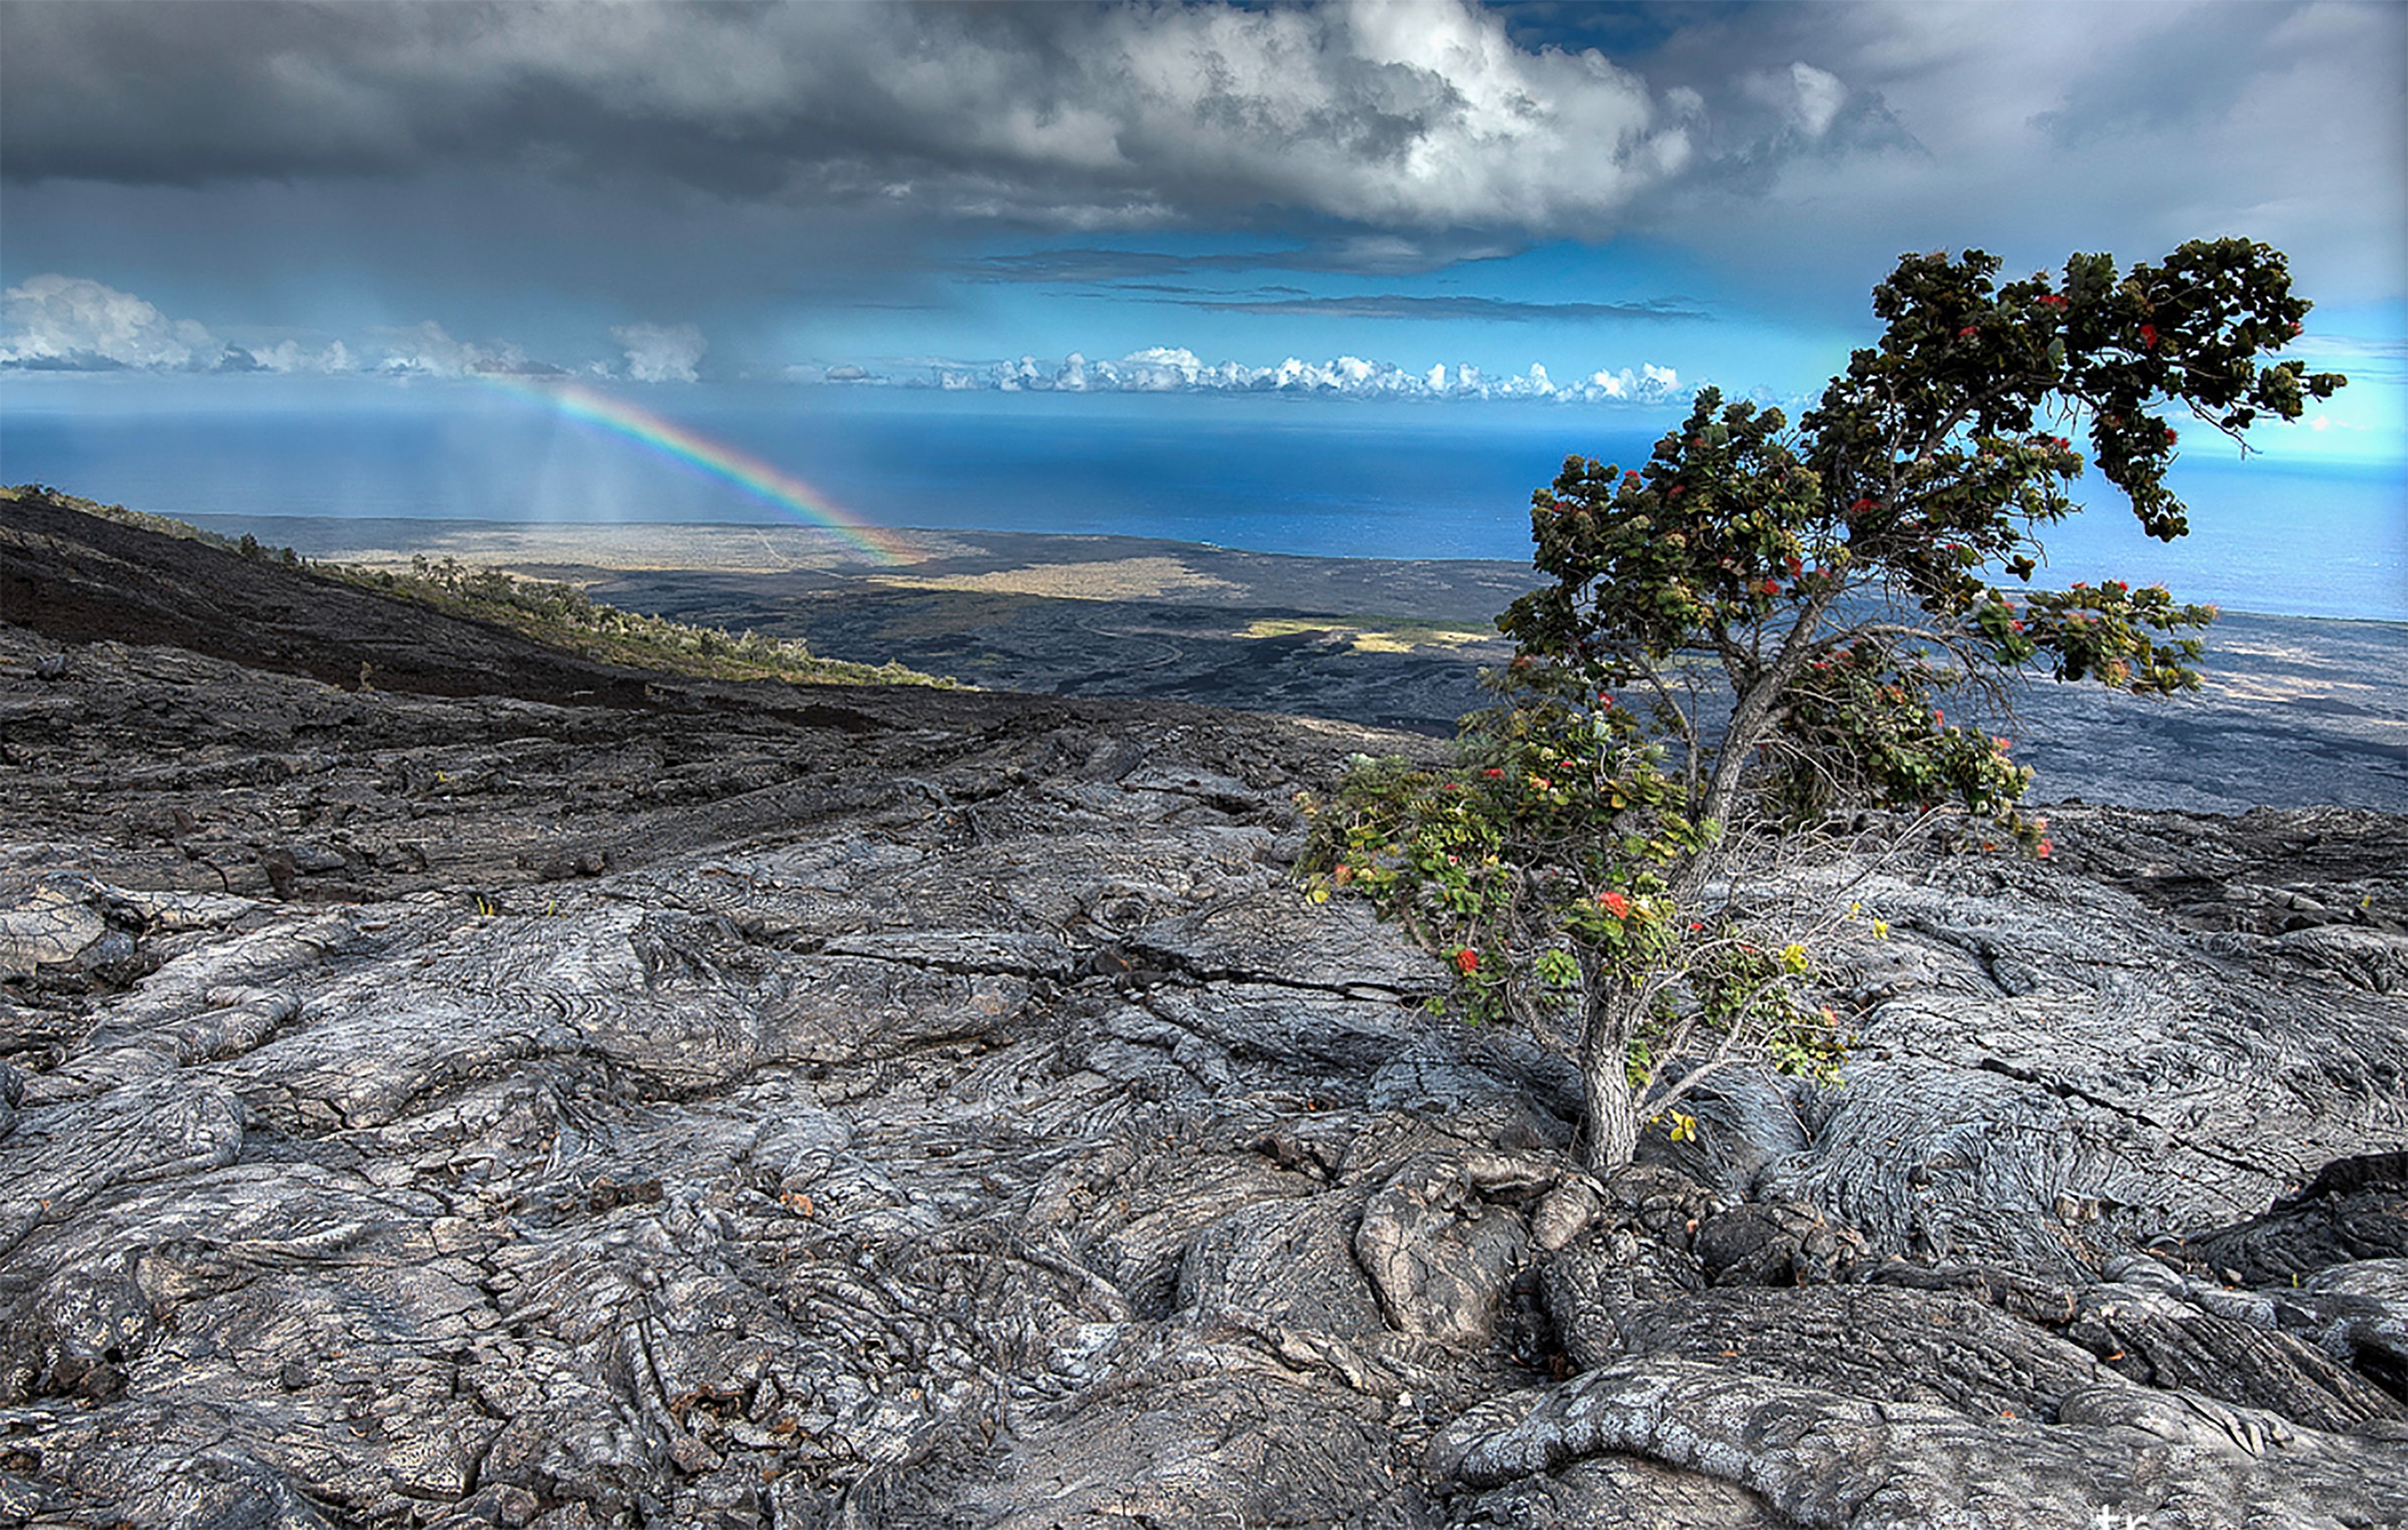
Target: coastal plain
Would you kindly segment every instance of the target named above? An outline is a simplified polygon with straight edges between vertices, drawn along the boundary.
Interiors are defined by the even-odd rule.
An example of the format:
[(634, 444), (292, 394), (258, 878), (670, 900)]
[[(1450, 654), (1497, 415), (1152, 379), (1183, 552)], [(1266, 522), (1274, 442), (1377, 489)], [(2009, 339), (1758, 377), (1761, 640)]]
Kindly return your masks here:
[[(402, 568), (416, 555), (577, 583), (606, 603), (690, 622), (801, 639), (827, 657), (871, 664), (893, 661), (983, 687), (1060, 695), (1146, 698), (1306, 715), (1444, 736), (1461, 715), (1495, 702), (1480, 678), (1512, 656), (1493, 620), (1536, 579), (1528, 565), (1499, 561), (1298, 557), (1136, 537), (912, 530), (881, 533), (903, 561), (882, 562), (843, 534), (795, 525), (529, 524), (482, 522), (197, 516), (194, 522), (321, 558)], [(2200, 690), (2171, 700), (2143, 700), (2084, 685), (2028, 685), (2009, 716), (1993, 719), (2036, 772), (2033, 797), (2223, 813), (2317, 804), (2408, 811), (2408, 624), (2225, 611), (2206, 634)]]

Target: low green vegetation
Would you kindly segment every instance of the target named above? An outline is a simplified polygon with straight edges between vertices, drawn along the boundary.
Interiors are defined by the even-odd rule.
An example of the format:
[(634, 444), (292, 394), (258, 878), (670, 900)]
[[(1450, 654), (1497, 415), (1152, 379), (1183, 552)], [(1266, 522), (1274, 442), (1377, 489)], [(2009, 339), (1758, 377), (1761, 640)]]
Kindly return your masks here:
[[(167, 517), (133, 510), (122, 505), (100, 503), (39, 482), (0, 487), (0, 500), (39, 500), (100, 519), (183, 540), (194, 541), (227, 551), (244, 551), (241, 542)], [(254, 538), (245, 538), (253, 550), (268, 552), (278, 561), (296, 564), (300, 561), (291, 548), (262, 550)]]
[(102, 519), (235, 552), (255, 562), (283, 565), (458, 617), (504, 626), (536, 642), (593, 660), (629, 667), (718, 679), (953, 687), (956, 682), (894, 664), (869, 665), (819, 657), (803, 643), (748, 630), (740, 634), (631, 612), (595, 601), (576, 585), (522, 578), (500, 569), (468, 567), (451, 558), (416, 557), (407, 570), (391, 570), (304, 559), (293, 548), (262, 545), (250, 534), (232, 538), (168, 518), (77, 497), (40, 484), (0, 488), (0, 499), (38, 498)]
[(312, 570), (379, 593), (413, 601), (458, 616), (503, 624), (534, 640), (605, 663), (723, 679), (773, 679), (797, 683), (906, 684), (952, 688), (956, 683), (895, 664), (870, 665), (816, 657), (804, 643), (747, 630), (739, 634), (628, 611), (593, 600), (576, 585), (522, 578), (500, 568), (471, 568), (449, 557), (432, 561), (421, 555), (404, 571), (312, 564)]

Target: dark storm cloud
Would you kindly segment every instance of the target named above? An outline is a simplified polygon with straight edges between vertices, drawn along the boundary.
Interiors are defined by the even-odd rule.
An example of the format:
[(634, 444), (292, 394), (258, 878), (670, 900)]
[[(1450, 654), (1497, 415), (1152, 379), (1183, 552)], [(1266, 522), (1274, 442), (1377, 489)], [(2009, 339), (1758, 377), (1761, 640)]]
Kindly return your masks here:
[[(1645, 236), (1773, 307), (1803, 301), (1853, 320), (1867, 284), (1901, 250), (1983, 243), (2026, 268), (2081, 248), (2152, 256), (2196, 234), (2243, 233), (2283, 245), (2321, 298), (2396, 298), (2408, 260), (2408, 115), (2401, 97), (2408, 7), (2394, 4), (1925, 5), (1515, 5), (1490, 11), (1446, 0), (1310, 7), (1180, 5), (254, 4), (12, 4), (0, 10), (0, 165), (19, 229), (69, 205), (61, 188), (105, 186), (165, 207), (182, 186), (228, 204), (236, 188), (273, 185), (398, 207), (452, 199), (458, 222), (419, 255), (366, 254), (380, 271), (460, 259), (481, 216), (523, 226), (514, 205), (579, 199), (607, 213), (478, 257), (523, 262), (551, 282), (720, 292), (937, 295), (942, 278), (1065, 285), (1177, 284), (1258, 270), (1406, 277), (1554, 239)], [(1126, 229), (1240, 230), (1303, 240), (1294, 251), (1170, 255), (1110, 248)], [(963, 230), (1001, 223), (1092, 246), (964, 264)], [(13, 259), (73, 239), (8, 234)], [(208, 242), (201, 213), (176, 231)]]
[[(1983, 245), (2026, 269), (2061, 262), (2071, 250), (2113, 250), (2128, 259), (2158, 255), (2186, 237), (2239, 233), (2291, 250), (2295, 271), (2327, 300), (2398, 297), (2408, 255), (2408, 7), (2393, 3), (1932, 4), (1879, 0), (1863, 5), (1675, 7), (1686, 21), (1656, 38), (1643, 59), (1627, 57), (1672, 109), (1695, 100), (1689, 173), (1652, 187), (1625, 210), (1623, 229), (1672, 239), (1784, 301), (1844, 293), (1905, 250)], [(1555, 16), (1558, 34), (1578, 13)]]
[(1686, 139), (1639, 80), (1597, 56), (1514, 49), (1498, 20), (1450, 0), (1402, 0), (1359, 8), (776, 6), (113, 4), (12, 7), (0, 94), (7, 176), (188, 184), (225, 178), (419, 174), (474, 161), (568, 177), (655, 177), (738, 194), (909, 203), (923, 212), (1099, 227), (1279, 207), (1361, 223), (1433, 226), (1591, 227), (1687, 158)]
[(2108, 39), (2100, 64), (2067, 84), (2060, 105), (2035, 116), (2032, 123), (2062, 147), (2094, 143), (2136, 134), (2150, 136), (2214, 124), (2250, 87), (2252, 79), (2298, 50), (2284, 41), (2298, 19), (2288, 7), (2226, 5), (2191, 18), (2191, 23), (2177, 31)]

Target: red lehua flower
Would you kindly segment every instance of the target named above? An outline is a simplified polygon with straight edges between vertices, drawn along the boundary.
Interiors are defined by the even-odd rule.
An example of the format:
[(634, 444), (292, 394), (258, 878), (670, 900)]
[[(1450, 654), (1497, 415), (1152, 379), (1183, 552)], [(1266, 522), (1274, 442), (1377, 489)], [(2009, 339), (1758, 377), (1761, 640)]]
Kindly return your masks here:
[(1601, 707), (1610, 708), (1615, 705), (1615, 697), (1610, 693), (1599, 693), (1598, 698), (1598, 702)]
[(1849, 514), (1861, 513), (1875, 508), (1875, 503), (1870, 497), (1864, 497), (1856, 500), (1849, 507)]
[(1799, 577), (1803, 572), (1802, 559), (1793, 555), (1786, 560), (1786, 565), (1789, 573), (1792, 578)]
[(2152, 350), (2156, 348), (2158, 336), (2157, 332), (2154, 325), (2144, 323), (2141, 326), (2140, 333), (2144, 348)]
[(1598, 902), (1615, 919), (1620, 920), (1627, 918), (1629, 912), (1630, 906), (1626, 896), (1619, 892), (1611, 890), (1599, 895)]
[(1501, 767), (1485, 767), (1483, 772), (1484, 777), (1494, 779), (1503, 778), (1506, 773)]
[(2175, 444), (2178, 439), (2178, 433), (2173, 427), (2168, 426), (2165, 431), (2166, 440), (2169, 446)]
[(1958, 335), (1959, 338), (1972, 337), (1978, 334), (1978, 326), (1970, 324), (1959, 330)]
[(2035, 855), (2040, 858), (2048, 858), (2052, 851), (2052, 842), (2046, 838), (2042, 838), (2035, 847)]
[(1701, 931), (1704, 927), (1701, 922), (1693, 920), (1687, 922), (1687, 929), (1692, 932)]
[(2012, 632), (2020, 633), (2025, 630), (2024, 623), (2021, 620), (2014, 620), (2010, 622)]
[(1761, 581), (1758, 588), (1759, 593), (1768, 597), (1777, 594), (1779, 588), (1778, 582), (1770, 578), (1767, 578)]
[(1940, 708), (1935, 708), (1932, 713), (1934, 724), (1938, 726), (1944, 725), (1944, 714)]
[(1455, 954), (1454, 961), (1460, 973), (1468, 977), (1475, 972), (1481, 960), (1478, 951), (1471, 948), (1467, 947), (1459, 950)]
[(2061, 307), (2065, 306), (2067, 299), (2059, 293), (2042, 293), (2037, 299), (2040, 304), (2053, 307)]

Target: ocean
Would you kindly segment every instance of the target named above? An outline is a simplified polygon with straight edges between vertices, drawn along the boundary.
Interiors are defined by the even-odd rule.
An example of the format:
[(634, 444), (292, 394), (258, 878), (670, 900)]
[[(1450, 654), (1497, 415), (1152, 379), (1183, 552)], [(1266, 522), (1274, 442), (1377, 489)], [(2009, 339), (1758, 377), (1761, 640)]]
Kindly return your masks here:
[[(781, 475), (801, 503), (884, 526), (1141, 536), (1315, 557), (1526, 558), (1529, 497), (1572, 452), (1636, 465), (1670, 420), (1553, 403), (1390, 404), (1313, 398), (1008, 394), (804, 387), (625, 388), (617, 393), (703, 447), (680, 454), (632, 431), (563, 413), (521, 392), (471, 383), (397, 385), (363, 379), (211, 379), (206, 383), (18, 378), (0, 385), (0, 482), (43, 481), (71, 493), (161, 513), (428, 518), (548, 522), (770, 522), (810, 518), (731, 479), (725, 464), (749, 459)], [(2200, 427), (2175, 480), (2193, 508), (2193, 535), (2171, 546), (2145, 538), (2102, 481), (2086, 480), (2095, 508), (2053, 531), (2045, 583), (2112, 578), (2169, 584), (2181, 597), (2271, 614), (2408, 621), (2408, 464), (2325, 465), (2238, 454)]]

